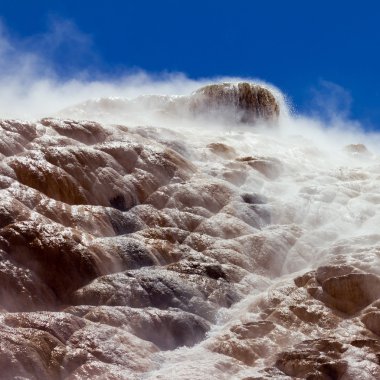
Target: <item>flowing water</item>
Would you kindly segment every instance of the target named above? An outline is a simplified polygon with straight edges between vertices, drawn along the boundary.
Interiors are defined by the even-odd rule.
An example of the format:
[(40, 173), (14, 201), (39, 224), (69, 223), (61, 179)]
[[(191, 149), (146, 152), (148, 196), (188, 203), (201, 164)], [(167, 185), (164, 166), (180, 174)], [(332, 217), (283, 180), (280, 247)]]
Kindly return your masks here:
[[(272, 122), (242, 125), (223, 114), (221, 118), (194, 117), (182, 97), (145, 97), (132, 101), (109, 99), (92, 101), (61, 111), (60, 118), (94, 120), (98, 122), (70, 122), (63, 119), (46, 119), (36, 122), (2, 122), (3, 137), (1, 174), (2, 209), (1, 216), (2, 294), (2, 361), (13, 360), (13, 368), (3, 378), (132, 379), (273, 379), (299, 378), (320, 379), (375, 379), (380, 377), (380, 232), (380, 165), (379, 136), (358, 131), (342, 121), (324, 125), (314, 119), (290, 115), (281, 94), (275, 91), (281, 110), (279, 118)], [(28, 358), (19, 358), (18, 349)]]

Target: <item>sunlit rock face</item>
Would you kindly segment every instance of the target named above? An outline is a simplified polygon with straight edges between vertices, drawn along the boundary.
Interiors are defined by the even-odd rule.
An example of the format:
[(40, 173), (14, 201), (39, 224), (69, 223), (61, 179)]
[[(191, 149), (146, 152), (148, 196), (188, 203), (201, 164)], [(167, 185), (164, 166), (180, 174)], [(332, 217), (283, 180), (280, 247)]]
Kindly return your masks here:
[[(377, 230), (380, 214), (378, 158), (364, 147), (326, 150), (310, 141), (281, 132), (278, 104), (270, 92), (258, 86), (244, 84), (209, 86), (198, 91), (194, 112), (231, 108), (234, 121), (252, 124), (248, 130), (235, 123), (227, 129), (196, 120), (192, 127), (178, 125), (167, 129), (148, 126), (130, 127), (105, 123), (48, 118), (36, 122), (4, 121), (0, 122), (0, 192), (0, 378), (8, 379), (380, 379), (380, 237)], [(268, 132), (254, 127), (264, 120), (268, 122)], [(275, 120), (278, 131), (272, 129)]]
[(279, 105), (274, 95), (267, 89), (261, 86), (245, 82), (241, 82), (236, 84), (226, 83), (209, 85), (202, 88), (195, 92), (191, 98), (191, 107), (195, 113), (214, 114), (222, 113), (223, 116), (234, 115), (235, 121), (243, 123), (253, 123), (261, 121), (274, 122), (278, 117), (280, 112)]

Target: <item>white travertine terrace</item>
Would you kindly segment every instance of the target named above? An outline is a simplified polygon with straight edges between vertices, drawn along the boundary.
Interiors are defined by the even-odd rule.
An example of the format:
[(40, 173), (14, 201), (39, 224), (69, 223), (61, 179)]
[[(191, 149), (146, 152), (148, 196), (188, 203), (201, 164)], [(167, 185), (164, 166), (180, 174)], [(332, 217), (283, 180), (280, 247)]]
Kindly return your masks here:
[[(36, 122), (0, 121), (0, 320), (0, 379), (328, 379), (380, 379), (380, 233), (379, 157), (358, 143), (340, 150), (338, 141), (333, 147), (283, 132), (277, 102), (270, 106), (273, 117), (237, 119), (228, 129), (203, 118), (181, 127), (178, 111), (167, 129), (148, 126), (130, 127), (99, 122), (48, 118)], [(237, 100), (231, 112), (242, 106)], [(236, 121), (261, 126), (237, 125)], [(276, 125), (265, 129), (269, 121)], [(225, 107), (223, 98), (217, 105)]]

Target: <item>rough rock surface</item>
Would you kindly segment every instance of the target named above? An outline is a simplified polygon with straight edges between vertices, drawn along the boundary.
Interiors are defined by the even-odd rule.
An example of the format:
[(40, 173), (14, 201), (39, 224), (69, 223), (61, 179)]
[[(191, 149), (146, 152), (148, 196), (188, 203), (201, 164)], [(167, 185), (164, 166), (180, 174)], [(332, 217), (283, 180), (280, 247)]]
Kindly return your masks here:
[(191, 109), (196, 113), (210, 114), (215, 113), (221, 113), (225, 116), (230, 111), (235, 117), (235, 121), (251, 124), (261, 121), (274, 121), (278, 118), (280, 111), (278, 102), (273, 94), (267, 89), (259, 85), (245, 82), (240, 82), (236, 84), (227, 83), (217, 84), (213, 84), (203, 87), (195, 92), (192, 96), (191, 101)]
[[(380, 236), (367, 227), (375, 224), (379, 199), (370, 180), (378, 181), (377, 166), (370, 161), (360, 172), (354, 164), (348, 167), (333, 167), (326, 163), (325, 153), (281, 142), (254, 134), (215, 133), (170, 131), (148, 127), (128, 128), (123, 126), (45, 118), (38, 122), (0, 121), (0, 321), (0, 379), (266, 379), (380, 379)], [(223, 85), (200, 90), (212, 107), (232, 102), (243, 110), (242, 121), (271, 118), (279, 113), (270, 95), (242, 84), (233, 90)], [(299, 162), (295, 158), (297, 154), (304, 154)]]

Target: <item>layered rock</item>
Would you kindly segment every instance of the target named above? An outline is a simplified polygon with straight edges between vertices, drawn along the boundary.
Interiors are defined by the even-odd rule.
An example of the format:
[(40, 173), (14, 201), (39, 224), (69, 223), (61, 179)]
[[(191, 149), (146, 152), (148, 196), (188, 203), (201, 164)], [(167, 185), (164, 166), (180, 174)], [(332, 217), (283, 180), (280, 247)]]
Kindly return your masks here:
[[(18, 376), (38, 379), (69, 378), (86, 378), (112, 372), (117, 377), (128, 378), (151, 368), (150, 356), (159, 350), (171, 350), (183, 345), (191, 346), (204, 339), (220, 308), (229, 307), (243, 296), (245, 289), (237, 284), (248, 273), (244, 267), (250, 254), (249, 250), (243, 252), (240, 243), (221, 252), (220, 244), (228, 243), (227, 239), (256, 234), (266, 222), (254, 208), (254, 202), (243, 199), (238, 189), (229, 183), (201, 172), (185, 157), (154, 139), (143, 137), (149, 129), (128, 130), (124, 127), (105, 127), (97, 123), (44, 119), (40, 123), (32, 124), (7, 121), (2, 124), (5, 135), (12, 126), (13, 143), (3, 150), (4, 156), (0, 170), (2, 193), (0, 243), (1, 253), (1, 307), (3, 311), (3, 346), (1, 357), (3, 379)], [(139, 353), (125, 356), (123, 345)], [(17, 356), (17, 347), (25, 351), (25, 355)], [(246, 217), (239, 216), (240, 208)]]
[[(114, 125), (58, 119), (45, 119), (35, 123), (1, 121), (0, 210), (0, 371), (2, 379), (26, 378), (31, 379), (197, 379), (282, 379), (297, 378), (320, 379), (375, 379), (380, 377), (380, 261), (380, 236), (366, 233), (375, 218), (378, 199), (369, 180), (377, 181), (376, 167), (371, 164), (365, 173), (355, 168), (330, 168), (323, 152), (296, 163), (294, 158), (302, 148), (291, 146), (287, 150), (278, 142), (261, 137), (253, 132), (237, 136), (222, 132), (199, 136), (203, 128), (194, 132)], [(203, 108), (234, 108), (241, 122), (260, 122), (278, 117), (278, 106), (272, 95), (255, 86), (241, 84), (206, 87), (193, 96), (204, 104), (194, 103), (194, 111), (204, 112)]]
[(220, 119), (226, 118), (240, 123), (253, 124), (259, 122), (275, 122), (279, 116), (280, 111), (279, 104), (275, 97), (271, 91), (259, 85), (245, 82), (233, 83), (212, 84), (204, 87), (196, 91), (192, 96), (190, 102), (190, 107), (195, 114), (200, 114), (217, 116), (221, 115)]

